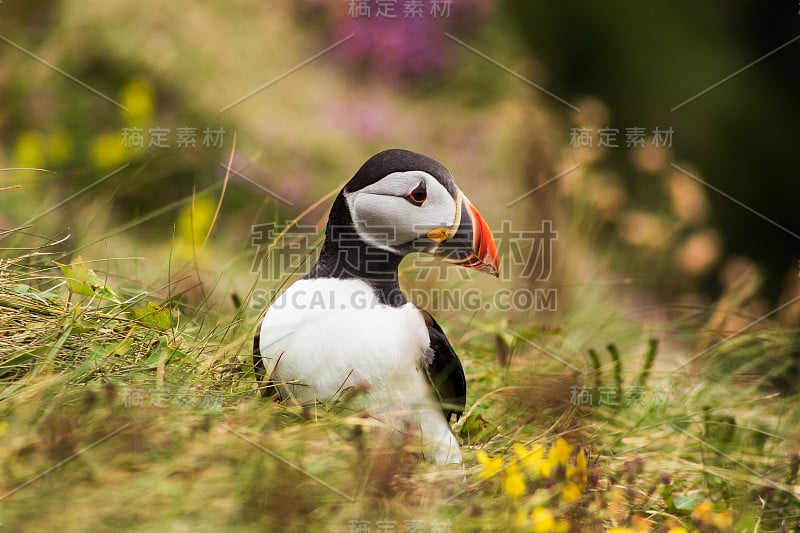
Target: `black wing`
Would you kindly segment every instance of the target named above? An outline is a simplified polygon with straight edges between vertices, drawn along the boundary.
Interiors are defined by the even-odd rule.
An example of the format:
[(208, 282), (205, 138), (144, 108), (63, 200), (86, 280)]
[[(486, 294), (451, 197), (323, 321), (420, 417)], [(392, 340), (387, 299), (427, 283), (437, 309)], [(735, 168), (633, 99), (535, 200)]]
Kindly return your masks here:
[(268, 397), (274, 394), (274, 388), (268, 386), (264, 383), (265, 379), (266, 370), (263, 359), (261, 356), (260, 347), (260, 334), (256, 334), (253, 340), (253, 367), (256, 380), (259, 385), (259, 390), (262, 397)]
[(430, 339), (430, 348), (432, 352), (426, 362), (425, 369), (429, 380), (442, 406), (443, 413), (448, 422), (455, 413), (457, 421), (466, 409), (466, 381), (464, 371), (460, 361), (440, 326), (428, 312), (420, 310), (428, 327)]

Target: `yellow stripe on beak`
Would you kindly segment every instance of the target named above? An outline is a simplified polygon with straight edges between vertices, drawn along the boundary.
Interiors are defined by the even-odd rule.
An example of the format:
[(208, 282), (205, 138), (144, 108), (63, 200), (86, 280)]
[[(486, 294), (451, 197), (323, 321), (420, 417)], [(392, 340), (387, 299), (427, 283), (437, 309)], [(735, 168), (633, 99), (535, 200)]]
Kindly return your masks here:
[(449, 237), (449, 233), (448, 229), (443, 227), (439, 227), (432, 230), (427, 233), (427, 237), (433, 241), (439, 243), (443, 242)]

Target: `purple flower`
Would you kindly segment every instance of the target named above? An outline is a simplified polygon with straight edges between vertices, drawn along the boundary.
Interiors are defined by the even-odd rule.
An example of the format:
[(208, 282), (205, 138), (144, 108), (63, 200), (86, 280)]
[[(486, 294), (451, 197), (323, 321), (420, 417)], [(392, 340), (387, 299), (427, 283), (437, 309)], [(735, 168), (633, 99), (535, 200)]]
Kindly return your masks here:
[[(335, 50), (332, 55), (358, 71), (370, 73), (393, 82), (411, 81), (440, 74), (446, 71), (454, 51), (454, 43), (446, 37), (445, 32), (465, 33), (470, 26), (474, 26), (486, 20), (492, 13), (494, 9), (490, 4), (476, 0), (454, 0), (450, 2), (439, 0), (416, 0), (417, 11), (412, 11), (409, 7), (414, 0), (380, 0), (345, 2), (341, 0), (304, 0), (300, 12), (306, 17), (323, 21), (332, 39), (341, 39), (351, 34), (356, 36)], [(361, 11), (356, 9), (356, 5), (367, 6)]]

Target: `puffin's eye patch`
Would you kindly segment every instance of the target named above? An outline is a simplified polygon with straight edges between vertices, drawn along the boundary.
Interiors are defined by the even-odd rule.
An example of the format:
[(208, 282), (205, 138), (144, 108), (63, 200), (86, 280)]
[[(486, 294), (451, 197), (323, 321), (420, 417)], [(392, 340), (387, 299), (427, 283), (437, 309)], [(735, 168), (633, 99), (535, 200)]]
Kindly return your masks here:
[(423, 179), (406, 197), (407, 200), (415, 205), (420, 206), (424, 203), (427, 198), (427, 190), (425, 181)]

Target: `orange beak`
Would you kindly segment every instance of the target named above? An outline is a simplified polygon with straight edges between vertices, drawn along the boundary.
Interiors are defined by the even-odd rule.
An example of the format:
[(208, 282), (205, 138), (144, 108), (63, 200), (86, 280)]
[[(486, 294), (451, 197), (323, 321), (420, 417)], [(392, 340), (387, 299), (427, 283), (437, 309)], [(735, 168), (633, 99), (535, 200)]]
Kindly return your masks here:
[(496, 276), (499, 276), (499, 263), (496, 245), (488, 225), (479, 212), (465, 196), (461, 195), (462, 199), (460, 214), (460, 221), (452, 236), (442, 242), (435, 252), (435, 256), (452, 263)]

